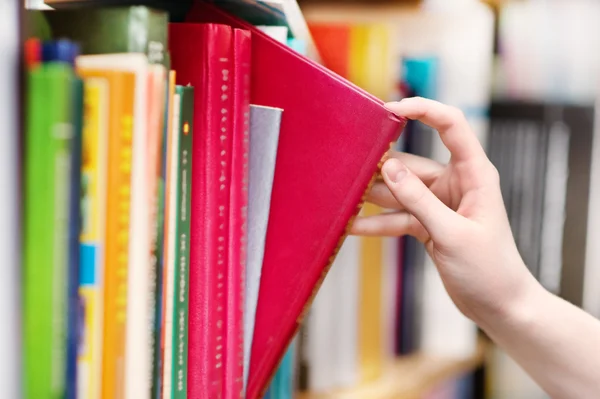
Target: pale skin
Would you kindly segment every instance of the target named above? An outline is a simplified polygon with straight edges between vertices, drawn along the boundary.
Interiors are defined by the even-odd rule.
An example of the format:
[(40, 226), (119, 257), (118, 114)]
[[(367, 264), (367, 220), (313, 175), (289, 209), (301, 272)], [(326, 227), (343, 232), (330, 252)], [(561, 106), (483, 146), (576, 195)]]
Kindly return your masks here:
[(434, 261), (449, 294), (459, 309), (479, 326), (501, 347), (554, 399), (575, 399), (600, 398), (600, 322), (583, 311), (545, 290), (530, 273), (519, 254), (512, 235), (501, 195), (498, 174), (460, 110), (433, 101), (416, 97), (385, 105), (389, 110), (402, 117), (420, 121), (436, 129), (451, 154), (451, 161), (446, 165), (409, 154), (393, 152), (382, 168), (383, 181), (373, 187), (368, 200), (394, 212), (357, 219), (351, 234), (374, 236), (413, 236), (423, 243)]

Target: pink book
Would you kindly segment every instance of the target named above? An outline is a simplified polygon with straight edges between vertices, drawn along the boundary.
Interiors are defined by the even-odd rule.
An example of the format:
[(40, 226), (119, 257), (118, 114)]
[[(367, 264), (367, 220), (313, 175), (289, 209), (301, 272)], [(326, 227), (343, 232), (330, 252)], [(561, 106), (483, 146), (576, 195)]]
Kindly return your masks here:
[(198, 24), (176, 23), (169, 26), (169, 48), (176, 75), (177, 84), (195, 86), (194, 115), (195, 136), (192, 151), (193, 161), (192, 170), (190, 248), (188, 348), (188, 398), (219, 398), (223, 396), (225, 355), (227, 290), (229, 213), (232, 131), (234, 125), (233, 98), (233, 31), (229, 26), (216, 24)]
[(238, 398), (243, 397), (244, 333), (243, 329), (245, 280), (245, 263), (246, 259), (248, 184), (250, 83), (250, 70), (251, 36), (247, 30), (234, 29), (233, 84), (233, 143), (232, 148), (229, 235), (229, 251), (227, 277), (226, 336), (224, 372), (224, 398)]

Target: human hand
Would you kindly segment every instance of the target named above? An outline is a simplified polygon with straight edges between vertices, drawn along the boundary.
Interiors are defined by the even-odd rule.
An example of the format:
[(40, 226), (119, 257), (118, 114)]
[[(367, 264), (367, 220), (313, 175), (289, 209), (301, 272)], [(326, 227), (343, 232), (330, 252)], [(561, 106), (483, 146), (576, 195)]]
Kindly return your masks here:
[(480, 325), (488, 322), (490, 317), (505, 316), (525, 303), (528, 295), (540, 287), (523, 263), (514, 241), (501, 195), (498, 172), (488, 158), (460, 110), (433, 101), (420, 98), (412, 98), (387, 105), (390, 110), (400, 116), (421, 121), (438, 131), (443, 142), (451, 154), (451, 161), (446, 165), (409, 154), (393, 152), (382, 168), (383, 182), (375, 183), (367, 200), (395, 212), (356, 219), (351, 234), (360, 235), (398, 236), (412, 235), (422, 242), (436, 265), (449, 295), (464, 314)]

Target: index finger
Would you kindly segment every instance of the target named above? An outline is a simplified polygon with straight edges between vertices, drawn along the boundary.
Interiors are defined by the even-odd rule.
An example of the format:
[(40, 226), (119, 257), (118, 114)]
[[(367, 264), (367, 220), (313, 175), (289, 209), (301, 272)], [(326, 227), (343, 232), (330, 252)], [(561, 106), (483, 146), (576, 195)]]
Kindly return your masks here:
[(414, 120), (418, 120), (438, 131), (443, 142), (454, 158), (458, 161), (467, 161), (486, 157), (485, 152), (461, 111), (456, 108), (446, 105), (436, 101), (418, 97), (406, 98), (399, 102), (395, 102), (386, 104), (386, 108), (399, 116)]

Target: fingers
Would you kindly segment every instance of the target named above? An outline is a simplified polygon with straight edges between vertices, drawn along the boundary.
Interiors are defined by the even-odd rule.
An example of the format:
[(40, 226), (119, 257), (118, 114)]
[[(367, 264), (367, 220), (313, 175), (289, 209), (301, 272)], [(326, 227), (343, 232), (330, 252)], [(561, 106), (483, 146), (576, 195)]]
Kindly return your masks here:
[(412, 154), (393, 151), (389, 151), (389, 158), (395, 158), (399, 160), (428, 186), (443, 173), (445, 166), (436, 161)]
[[(411, 154), (394, 151), (389, 151), (389, 157), (398, 159), (423, 181), (425, 185), (429, 186), (444, 172), (444, 166), (438, 162)], [(394, 209), (398, 210), (403, 209), (384, 182), (376, 182), (373, 186), (368, 194), (367, 200), (372, 203), (386, 209)]]
[(351, 230), (351, 234), (363, 236), (383, 236), (392, 237), (408, 235), (413, 236), (422, 242), (427, 242), (429, 239), (427, 232), (415, 217), (405, 212), (399, 212), (395, 213), (386, 213), (374, 216), (357, 218), (354, 223)]
[(367, 196), (367, 201), (376, 205), (382, 208), (396, 210), (401, 210), (402, 206), (398, 202), (397, 200), (392, 194), (385, 182), (376, 182), (372, 187), (370, 191)]
[(414, 216), (423, 226), (432, 238), (436, 241), (442, 240), (453, 232), (453, 228), (457, 226), (462, 220), (462, 217), (450, 209), (433, 194), (424, 183), (403, 164), (395, 158), (391, 158), (383, 164), (382, 173), (383, 177), (392, 194), (408, 213)]
[(400, 116), (414, 120), (418, 120), (430, 126), (438, 131), (443, 142), (454, 158), (458, 161), (465, 161), (475, 159), (487, 158), (485, 153), (479, 141), (473, 132), (461, 111), (457, 109), (432, 100), (417, 97), (415, 98), (408, 98), (399, 102), (389, 103), (385, 105), (389, 110)]

